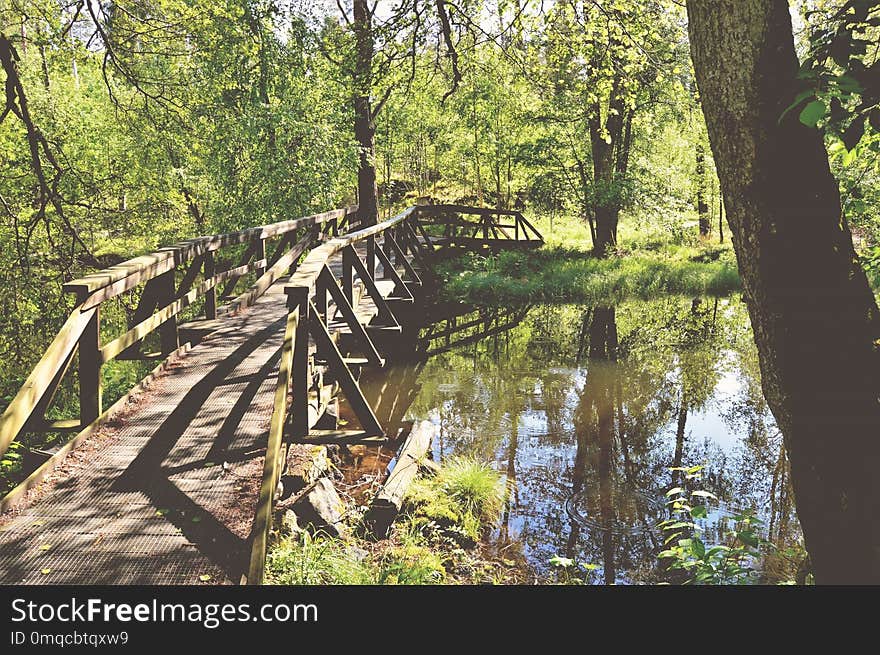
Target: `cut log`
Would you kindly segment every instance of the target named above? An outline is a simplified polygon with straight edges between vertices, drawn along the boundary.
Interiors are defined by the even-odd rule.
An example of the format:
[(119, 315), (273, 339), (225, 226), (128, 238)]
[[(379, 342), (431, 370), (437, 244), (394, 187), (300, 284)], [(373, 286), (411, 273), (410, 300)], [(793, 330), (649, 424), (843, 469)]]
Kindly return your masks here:
[(421, 462), (426, 458), (435, 430), (434, 425), (428, 421), (421, 421), (413, 426), (402, 447), (393, 469), (382, 488), (375, 497), (364, 520), (367, 531), (374, 537), (380, 539), (387, 538), (390, 528), (401, 509), (408, 488), (419, 472)]

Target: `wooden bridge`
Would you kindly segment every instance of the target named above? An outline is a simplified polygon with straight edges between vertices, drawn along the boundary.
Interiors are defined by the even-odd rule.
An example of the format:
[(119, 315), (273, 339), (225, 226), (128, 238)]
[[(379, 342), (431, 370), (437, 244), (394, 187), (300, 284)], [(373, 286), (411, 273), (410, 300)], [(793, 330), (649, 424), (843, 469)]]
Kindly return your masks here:
[[(68, 283), (64, 289), (76, 295), (76, 307), (0, 419), (0, 456), (35, 433), (62, 432), (73, 434), (0, 501), (0, 584), (121, 584), (260, 583), (279, 481), (293, 443), (396, 443), (399, 422), (386, 418), (395, 412), (375, 411), (383, 399), (367, 399), (357, 383), (362, 369), (384, 367), (432, 275), (432, 266), (443, 249), (459, 247), (493, 250), (540, 246), (542, 236), (520, 212), (433, 205), (413, 207), (377, 225), (361, 226), (356, 206), (228, 234), (195, 238)], [(108, 408), (103, 408), (102, 366), (114, 360), (158, 361), (149, 374)], [(58, 390), (72, 381), (78, 391), (79, 417), (48, 420)], [(140, 296), (121, 329), (101, 317), (123, 315), (115, 304)], [(334, 418), (342, 412), (352, 418), (343, 430)], [(334, 414), (326, 410), (343, 402)]]

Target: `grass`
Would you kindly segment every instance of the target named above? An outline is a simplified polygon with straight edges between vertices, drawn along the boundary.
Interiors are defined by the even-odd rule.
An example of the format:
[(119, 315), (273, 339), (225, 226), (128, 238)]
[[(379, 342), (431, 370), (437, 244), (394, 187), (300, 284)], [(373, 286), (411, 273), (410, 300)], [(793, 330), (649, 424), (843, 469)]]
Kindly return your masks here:
[(550, 302), (615, 303), (630, 298), (648, 299), (666, 294), (723, 296), (742, 288), (731, 243), (701, 242), (696, 235), (696, 227), (674, 231), (652, 228), (626, 220), (620, 224), (619, 246), (616, 252), (603, 259), (592, 256), (589, 229), (585, 222), (570, 218), (556, 218), (551, 229), (549, 218), (539, 216), (534, 222), (545, 237), (545, 246), (539, 250), (523, 252), (509, 251), (493, 256), (466, 254), (443, 263), (439, 270), (444, 282), (442, 294), (447, 299), (479, 304), (520, 304), (530, 302)]
[(402, 514), (395, 525), (390, 539), (377, 543), (354, 537), (347, 541), (321, 533), (313, 536), (306, 532), (286, 536), (272, 546), (267, 557), (266, 580), (268, 584), (291, 585), (327, 585), (338, 584), (361, 585), (419, 585), (453, 583), (497, 582), (516, 574), (510, 561), (492, 562), (481, 557), (478, 546), (487, 528), (499, 518), (506, 495), (503, 476), (486, 464), (469, 458), (455, 457), (443, 464), (435, 478), (418, 478), (407, 493)]
[(496, 522), (500, 516), (507, 495), (507, 491), (499, 474), (487, 465), (470, 457), (456, 456), (446, 461), (434, 481), (440, 492), (453, 501), (464, 515), (469, 515), (480, 522), (490, 524)]
[(507, 304), (539, 301), (596, 303), (601, 302), (619, 302), (628, 298), (649, 299), (663, 294), (706, 295), (726, 295), (742, 288), (733, 252), (727, 248), (696, 248), (684, 246), (665, 245), (657, 250), (640, 250), (601, 259), (579, 249), (548, 246), (533, 252), (503, 252), (495, 256), (465, 255), (445, 263), (440, 270), (444, 280), (443, 295), (448, 299), (474, 303)]

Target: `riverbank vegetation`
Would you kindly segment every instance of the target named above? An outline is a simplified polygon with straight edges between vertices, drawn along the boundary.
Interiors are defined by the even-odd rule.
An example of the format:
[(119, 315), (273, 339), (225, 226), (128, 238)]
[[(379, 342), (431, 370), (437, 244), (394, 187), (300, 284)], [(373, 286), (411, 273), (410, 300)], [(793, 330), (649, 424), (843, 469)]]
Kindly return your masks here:
[[(464, 254), (445, 262), (438, 268), (443, 281), (442, 294), (445, 299), (472, 303), (503, 304), (537, 302), (581, 302), (587, 304), (617, 303), (630, 297), (648, 299), (665, 294), (700, 296), (722, 296), (742, 289), (731, 245), (706, 242), (677, 243), (667, 237), (635, 238), (626, 242), (626, 246), (601, 258), (595, 256), (583, 234), (584, 226), (569, 219), (563, 219), (555, 225), (556, 232), (548, 232), (548, 244), (536, 251), (508, 251), (493, 255)], [(548, 221), (537, 221), (543, 228)]]
[(353, 505), (348, 507), (345, 537), (333, 536), (320, 530), (302, 529), (286, 533), (270, 548), (267, 563), (267, 584), (372, 584), (395, 585), (452, 584), (507, 584), (527, 581), (528, 569), (521, 562), (492, 550), (488, 537), (498, 520), (508, 493), (503, 476), (488, 465), (468, 456), (448, 459), (433, 475), (419, 478), (407, 493), (403, 509), (388, 538), (378, 542), (364, 536), (363, 509)]

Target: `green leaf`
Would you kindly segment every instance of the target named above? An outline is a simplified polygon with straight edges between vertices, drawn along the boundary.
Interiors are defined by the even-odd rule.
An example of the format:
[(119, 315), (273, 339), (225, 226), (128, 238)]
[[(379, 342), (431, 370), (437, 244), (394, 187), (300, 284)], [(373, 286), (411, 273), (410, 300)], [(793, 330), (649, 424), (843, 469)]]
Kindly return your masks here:
[(675, 487), (665, 493), (666, 497), (674, 496), (672, 495), (683, 493), (684, 489), (680, 487)]
[(819, 100), (814, 100), (806, 105), (800, 114), (799, 118), (800, 122), (809, 127), (816, 127), (819, 122), (827, 114), (827, 107), (823, 101)]
[(696, 505), (698, 506), (693, 507), (690, 513), (693, 519), (705, 519), (708, 515), (707, 511), (705, 507), (700, 505)]
[(551, 566), (555, 566), (563, 568), (567, 568), (572, 567), (575, 563), (573, 559), (554, 555), (554, 556), (550, 558), (549, 562)]
[(756, 547), (759, 545), (759, 541), (752, 530), (748, 530), (737, 532), (737, 538), (745, 544), (752, 547)]
[(705, 555), (706, 551), (705, 545), (700, 538), (693, 538), (691, 542), (691, 551), (698, 557), (702, 559)]

